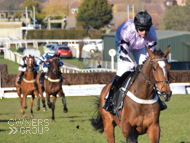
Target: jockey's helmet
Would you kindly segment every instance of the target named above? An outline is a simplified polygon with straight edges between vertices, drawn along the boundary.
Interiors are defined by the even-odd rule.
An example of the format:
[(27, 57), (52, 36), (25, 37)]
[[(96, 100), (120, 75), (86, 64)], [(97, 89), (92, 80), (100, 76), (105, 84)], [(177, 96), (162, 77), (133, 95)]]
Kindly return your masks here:
[(152, 19), (150, 15), (146, 12), (140, 12), (136, 14), (134, 20), (135, 25), (136, 29), (139, 28), (150, 29), (150, 28), (152, 25)]

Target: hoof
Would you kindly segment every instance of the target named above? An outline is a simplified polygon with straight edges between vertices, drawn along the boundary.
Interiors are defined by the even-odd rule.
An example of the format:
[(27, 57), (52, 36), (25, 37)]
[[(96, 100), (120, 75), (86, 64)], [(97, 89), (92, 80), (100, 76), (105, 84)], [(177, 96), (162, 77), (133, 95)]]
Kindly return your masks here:
[(52, 102), (49, 102), (48, 105), (49, 108), (52, 108)]
[(64, 113), (67, 113), (68, 111), (67, 107), (66, 109), (65, 107), (63, 110)]
[(52, 120), (52, 122), (55, 122), (55, 120)]
[(30, 117), (34, 117), (32, 113), (30, 116)]
[(46, 107), (43, 107), (42, 111), (43, 109), (43, 111), (47, 111)]
[(36, 106), (36, 110), (39, 111), (40, 109), (39, 105), (37, 108)]
[(24, 111), (19, 113), (22, 115), (26, 114), (25, 113)]

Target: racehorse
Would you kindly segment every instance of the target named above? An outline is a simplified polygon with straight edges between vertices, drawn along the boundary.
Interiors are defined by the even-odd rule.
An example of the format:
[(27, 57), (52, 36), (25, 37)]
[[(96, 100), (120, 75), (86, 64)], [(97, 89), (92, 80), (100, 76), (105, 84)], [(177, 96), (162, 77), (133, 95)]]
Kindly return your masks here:
[(129, 89), (123, 101), (123, 106), (118, 111), (120, 115), (114, 115), (102, 108), (105, 102), (105, 98), (109, 91), (111, 85), (111, 81), (102, 89), (99, 101), (97, 104), (97, 110), (99, 109), (98, 113), (91, 119), (91, 123), (95, 129), (101, 132), (105, 131), (106, 140), (107, 138), (108, 143), (114, 143), (115, 141), (114, 130), (115, 126), (119, 126), (121, 130), (123, 135), (126, 139), (127, 143), (137, 143), (138, 136), (147, 133), (150, 139), (150, 143), (158, 143), (160, 138), (160, 128), (159, 124), (160, 106), (158, 102), (158, 97), (157, 93), (160, 93), (163, 102), (169, 101), (171, 96), (171, 92), (168, 79), (169, 77), (170, 66), (168, 63), (166, 58), (170, 50), (170, 45), (163, 53), (159, 50), (153, 52), (147, 48), (146, 49), (149, 55), (149, 56), (139, 70), (133, 83), (128, 85)]
[[(37, 77), (37, 81), (38, 89), (42, 99), (43, 107), (46, 108), (45, 104), (45, 100), (43, 96), (43, 92), (45, 91), (47, 100), (48, 107), (52, 109), (52, 122), (56, 121), (55, 120), (54, 112), (55, 108), (56, 95), (58, 94), (61, 98), (62, 96), (62, 102), (64, 106), (63, 110), (66, 114), (68, 111), (68, 110), (66, 106), (66, 102), (65, 95), (63, 92), (62, 85), (59, 68), (60, 64), (59, 60), (59, 56), (55, 55), (57, 56), (53, 56), (51, 60), (50, 59), (49, 64), (46, 62), (45, 62), (48, 66), (48, 71), (46, 76), (45, 77), (44, 84), (42, 85), (39, 80), (40, 76), (42, 71), (38, 73)], [(51, 102), (50, 101), (50, 95), (53, 95), (53, 103)]]
[[(30, 56), (26, 56), (26, 66), (27, 64), (26, 71), (24, 73), (24, 77), (20, 84), (17, 83), (18, 76), (20, 75), (20, 72), (17, 76), (15, 81), (16, 91), (19, 97), (20, 105), (21, 103), (20, 109), (21, 107), (21, 113), (22, 115), (25, 114), (23, 107), (26, 109), (27, 109), (26, 100), (27, 95), (32, 95), (30, 103), (31, 110), (30, 113), (32, 118), (33, 116), (33, 111), (32, 109), (33, 105), (33, 101), (36, 95), (37, 97), (37, 105), (36, 110), (40, 110), (40, 97), (38, 92), (35, 78), (36, 72), (34, 68), (34, 56), (28, 55)], [(24, 106), (22, 106), (22, 102), (24, 99)], [(23, 94), (23, 98), (22, 100), (21, 94)]]

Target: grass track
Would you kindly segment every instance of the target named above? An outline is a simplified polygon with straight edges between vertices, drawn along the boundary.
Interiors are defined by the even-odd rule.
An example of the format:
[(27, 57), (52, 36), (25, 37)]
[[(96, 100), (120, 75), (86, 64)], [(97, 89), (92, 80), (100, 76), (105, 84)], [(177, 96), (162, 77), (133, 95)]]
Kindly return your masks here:
[[(51, 110), (49, 109), (45, 112), (41, 111), (36, 111), (36, 99), (35, 97), (33, 109), (34, 113), (34, 117), (30, 119), (30, 98), (27, 98), (27, 102), (28, 108), (25, 110), (26, 114), (22, 116), (20, 114), (20, 104), (18, 99), (6, 99), (0, 100), (0, 143), (23, 143), (27, 142), (34, 143), (41, 143), (43, 142), (50, 143), (54, 142), (55, 143), (59, 142), (64, 143), (106, 143), (105, 135), (94, 131), (91, 125), (90, 120), (92, 116), (94, 111), (94, 107), (93, 102), (95, 98), (90, 96), (88, 97), (66, 97), (67, 105), (69, 112), (67, 113), (63, 113), (63, 108), (60, 97), (57, 98), (55, 110), (55, 118), (56, 122), (54, 123), (51, 122)], [(170, 102), (166, 103), (168, 105), (168, 109), (161, 112), (160, 118), (161, 132), (161, 136), (160, 143), (190, 143), (190, 95), (173, 95)], [(125, 141), (120, 129), (116, 126), (116, 143), (120, 143), (121, 141)], [(150, 141), (147, 135), (139, 136), (139, 143), (146, 143)], [(9, 126), (16, 127), (19, 131), (14, 134), (9, 134), (11, 130)], [(15, 124), (19, 122), (11, 122), (10, 118), (23, 121), (25, 119), (23, 126), (20, 124)], [(27, 132), (22, 128), (25, 128), (28, 127)], [(41, 121), (40, 125), (37, 125), (39, 120)], [(31, 123), (33, 118), (33, 127)], [(39, 131), (36, 131), (36, 128), (39, 128)], [(42, 128), (44, 129), (42, 134)], [(46, 120), (46, 122), (41, 122)]]

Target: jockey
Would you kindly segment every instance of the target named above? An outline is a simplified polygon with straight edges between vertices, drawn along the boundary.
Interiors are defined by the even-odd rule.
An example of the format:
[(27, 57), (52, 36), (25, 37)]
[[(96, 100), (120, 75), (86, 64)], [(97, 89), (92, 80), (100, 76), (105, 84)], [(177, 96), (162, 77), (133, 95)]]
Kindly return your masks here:
[[(18, 69), (21, 73), (18, 78), (17, 81), (18, 84), (21, 84), (21, 82), (24, 76), (24, 72), (26, 71), (27, 66), (26, 61), (28, 56), (29, 58), (29, 55), (25, 56), (22, 58), (20, 65), (19, 63), (19, 68)], [(35, 77), (36, 79), (37, 71), (38, 69), (39, 71), (39, 67), (34, 57), (34, 63)]]
[[(146, 59), (148, 57), (148, 53), (147, 55), (146, 52), (145, 46), (147, 46), (153, 52), (157, 43), (156, 33), (154, 28), (152, 25), (152, 19), (150, 15), (146, 12), (140, 12), (136, 14), (135, 18), (124, 22), (124, 23), (119, 26), (116, 32), (115, 41), (117, 60), (118, 69), (117, 70), (116, 76), (113, 80), (109, 93), (108, 98), (107, 98), (105, 103), (103, 106), (104, 109), (110, 112), (112, 112), (112, 105), (110, 105), (111, 102), (113, 98), (114, 93), (117, 83), (118, 79), (125, 73), (130, 70), (134, 67), (134, 63), (130, 57), (129, 56), (129, 50), (133, 55), (137, 64), (138, 65), (142, 64)], [(163, 110), (167, 108), (167, 106), (159, 99), (161, 110)]]
[[(47, 65), (44, 63), (46, 60), (47, 64), (49, 64), (49, 61), (47, 60), (49, 60), (54, 56), (56, 55), (55, 51), (52, 49), (49, 50), (51, 51), (47, 51), (43, 56), (42, 54), (42, 58), (41, 56), (38, 62), (38, 65), (43, 63), (42, 71), (43, 70), (41, 73), (39, 80), (42, 85), (43, 85), (45, 75), (47, 74), (48, 70), (48, 65)], [(62, 66), (64, 64), (59, 57), (60, 62), (60, 66)], [(61, 71), (60, 74), (61, 76)]]

